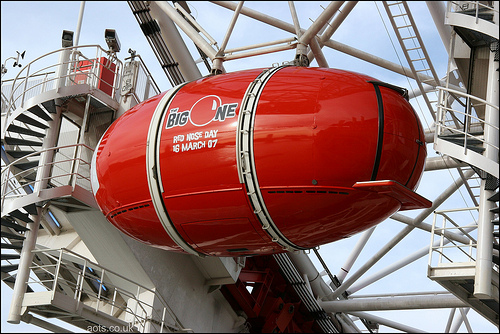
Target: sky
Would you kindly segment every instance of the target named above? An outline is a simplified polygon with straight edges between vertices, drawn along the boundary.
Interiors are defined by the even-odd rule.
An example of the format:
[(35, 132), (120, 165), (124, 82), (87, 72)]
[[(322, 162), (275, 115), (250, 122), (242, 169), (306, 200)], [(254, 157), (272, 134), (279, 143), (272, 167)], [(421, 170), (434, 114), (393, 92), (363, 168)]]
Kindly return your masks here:
[[(22, 67), (42, 55), (61, 47), (61, 35), (63, 30), (76, 31), (81, 2), (75, 1), (1, 1), (1, 60), (3, 65), (8, 58), (26, 51), (25, 56), (20, 62)], [(135, 50), (144, 60), (162, 91), (172, 88), (129, 7), (125, 1), (87, 1), (85, 6), (79, 45), (99, 44), (105, 48), (104, 29), (115, 29), (121, 43), (120, 59), (127, 57), (129, 49)], [(407, 66), (391, 27), (382, 21), (379, 12), (386, 16), (382, 5), (369, 1), (361, 1), (335, 33), (332, 39), (388, 60)], [(413, 264), (362, 290), (360, 294), (443, 290), (440, 286), (426, 277), (428, 256), (424, 257)], [(433, 63), (440, 76), (444, 76), (447, 66), (447, 55), (424, 1), (411, 1), (410, 7)], [(415, 89), (417, 84), (387, 70), (325, 47), (323, 51), (330, 67), (364, 73), (383, 81), (410, 89)], [(241, 16), (228, 43), (229, 48), (288, 37), (290, 34)], [(434, 310), (384, 312), (372, 312), (379, 316), (386, 317), (431, 332), (444, 331), (448, 317), (449, 309)], [(191, 3), (192, 15), (220, 45), (233, 13), (203, 1)], [(374, 272), (429, 244), (430, 237), (428, 233), (416, 229), (376, 265), (370, 273)], [(405, 225), (401, 223), (389, 220), (379, 225), (352, 270), (353, 272)], [(360, 235), (320, 247), (321, 255), (334, 275), (338, 272)], [(226, 62), (224, 66), (228, 72), (237, 70), (268, 66), (292, 60), (295, 55), (295, 50)], [(448, 171), (437, 171), (424, 174), (417, 192), (427, 198), (432, 200), (451, 184), (456, 176)], [(13, 325), (6, 323), (11, 290), (2, 283), (1, 332), (46, 332), (41, 328), (27, 324)], [(249, 7), (276, 17), (292, 24), (287, 1), (244, 2)], [(295, 2), (301, 27), (307, 28), (329, 2)], [(497, 328), (471, 310), (469, 319), (475, 332), (497, 332)], [(457, 192), (442, 206), (450, 208), (470, 205), (464, 192)], [(413, 104), (426, 129), (433, 123), (423, 105)], [(14, 78), (18, 69), (13, 67), (13, 60), (8, 60), (6, 64), (7, 72), (2, 80)], [(199, 65), (203, 75), (207, 74), (206, 67)], [(430, 156), (434, 154), (430, 143), (427, 147)], [(415, 210), (404, 215), (415, 216), (419, 212)], [(398, 332), (384, 326), (383, 332)], [(187, 46), (193, 51), (193, 44), (189, 40)], [(459, 332), (467, 332), (463, 324)], [(432, 223), (431, 218), (427, 218), (426, 223)], [(318, 264), (317, 260), (312, 256), (313, 261)], [(315, 61), (310, 66), (317, 66)]]

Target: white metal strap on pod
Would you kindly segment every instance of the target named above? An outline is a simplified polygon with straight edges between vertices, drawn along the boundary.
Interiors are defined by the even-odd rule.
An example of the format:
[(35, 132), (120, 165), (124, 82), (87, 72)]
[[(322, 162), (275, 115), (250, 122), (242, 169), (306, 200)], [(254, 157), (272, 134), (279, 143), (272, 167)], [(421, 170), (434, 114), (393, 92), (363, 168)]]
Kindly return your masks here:
[(265, 204), (259, 185), (256, 171), (254, 155), (253, 136), (255, 116), (258, 103), (261, 94), (266, 84), (273, 75), (288, 65), (285, 65), (264, 70), (248, 87), (241, 104), (241, 107), (238, 119), (237, 138), (237, 164), (239, 180), (246, 185), (247, 194), (254, 209), (254, 212), (262, 225), (263, 230), (267, 232), (271, 239), (287, 251), (300, 250), (307, 249), (298, 246), (294, 244), (281, 233), (273, 221)]
[(206, 256), (198, 252), (194, 249), (180, 236), (168, 215), (162, 196), (164, 191), (162, 183), (162, 179), (159, 166), (160, 161), (159, 152), (162, 125), (167, 114), (171, 101), (179, 89), (187, 83), (183, 83), (174, 87), (165, 94), (158, 104), (152, 117), (147, 137), (146, 152), (146, 161), (147, 179), (153, 205), (159, 219), (165, 230), (173, 241), (187, 253), (201, 257)]

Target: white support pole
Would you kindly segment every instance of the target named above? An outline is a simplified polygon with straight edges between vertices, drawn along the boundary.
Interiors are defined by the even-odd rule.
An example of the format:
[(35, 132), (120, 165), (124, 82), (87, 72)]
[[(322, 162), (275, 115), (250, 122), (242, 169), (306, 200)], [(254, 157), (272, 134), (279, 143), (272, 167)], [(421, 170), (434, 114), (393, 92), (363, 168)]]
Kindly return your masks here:
[(320, 42), (323, 42), (329, 40), (333, 34), (348, 15), (352, 10), (358, 2), (359, 1), (346, 1), (345, 5), (344, 6), (335, 17), (331, 23), (326, 29), (320, 38)]
[(450, 25), (445, 25), (445, 16), (446, 10), (444, 2), (440, 1), (425, 1), (433, 20), (437, 30), (445, 48), (446, 48), (448, 54), (450, 54), (450, 45), (451, 33), (452, 29), (451, 29)]
[[(26, 233), (21, 252), (20, 260), (13, 291), (12, 301), (7, 321), (14, 324), (19, 324), (21, 317), (22, 304), (26, 290), (30, 272), (30, 267), (32, 264), (33, 255), (32, 251), (35, 249), (39, 228), (42, 211), (41, 207), (37, 205), (37, 215), (30, 215), (33, 222)], [(36, 176), (33, 193), (40, 194), (41, 190), (46, 188), (52, 167), (51, 161), (53, 161), (54, 151), (48, 149), (56, 147), (59, 131), (61, 116), (61, 102), (56, 99), (56, 112), (47, 131), (41, 150), (39, 165)], [(66, 77), (68, 62), (70, 53), (68, 49), (61, 52), (60, 59), (59, 74), (64, 77), (64, 81), (60, 78), (57, 85), (63, 85), (65, 81)]]
[(305, 274), (309, 279), (309, 284), (316, 297), (321, 298), (331, 293), (330, 287), (326, 284), (322, 278), (314, 265), (308, 256), (302, 251), (298, 252), (299, 253), (289, 252), (288, 255), (290, 259), (298, 270), (301, 273)]
[[(413, 262), (429, 254), (429, 246), (425, 246), (419, 250), (400, 260), (390, 265), (376, 273), (355, 284), (350, 287), (349, 292), (352, 294), (379, 280), (384, 277), (389, 275), (396, 271)], [(460, 242), (467, 244), (470, 240), (470, 239), (462, 235), (462, 241)], [(440, 240), (434, 241), (434, 246), (438, 246), (440, 244)], [(467, 232), (469, 232), (475, 229), (474, 227), (470, 228), (464, 230)], [(450, 239), (446, 239), (443, 244), (445, 245), (449, 243)]]
[(78, 46), (79, 44), (79, 40), (81, 29), (83, 18), (85, 5), (85, 1), (81, 1), (79, 15), (77, 23), (77, 26), (74, 38), (74, 46)]
[(452, 308), (449, 315), (446, 327), (444, 331), (444, 333), (449, 333), (456, 309), (457, 308)]
[(300, 25), (296, 11), (295, 6), (293, 1), (288, 1), (288, 3), (290, 10), (291, 14), (295, 29), (295, 32), (297, 36), (299, 39), (302, 34), (301, 30)]
[(458, 333), (458, 331), (462, 324), (464, 320), (464, 314), (467, 315), (467, 314), (470, 310), (470, 307), (467, 307), (462, 310), (460, 308), (460, 316), (457, 316), (454, 321), (451, 327), (450, 333)]
[[(435, 234), (440, 236), (444, 235), (445, 238), (462, 243), (467, 244), (470, 242), (470, 239), (461, 234), (456, 233), (448, 231), (434, 231)], [(390, 217), (390, 218), (395, 220), (409, 225), (414, 227), (414, 220), (411, 218), (398, 213), (397, 213)], [(432, 225), (422, 222), (415, 226), (416, 227), (427, 232), (432, 232)]]
[[(487, 189), (487, 180), (481, 180), (479, 207), (476, 270), (474, 286), (474, 296), (481, 299), (493, 298), (491, 286), (492, 274), (493, 228), (492, 220), (494, 214), (490, 211), (494, 206), (494, 202), (488, 200), (495, 192), (492, 190)], [(484, 128), (485, 150), (483, 154), (485, 157), (498, 164), (499, 160), (499, 153), (498, 149), (499, 145), (499, 112), (488, 104), (485, 107), (485, 124)], [(487, 90), (486, 100), (493, 105), (499, 106), (499, 69), (498, 61), (494, 61), (495, 53), (489, 51), (489, 60)]]
[(152, 17), (157, 21), (161, 31), (161, 34), (171, 53), (173, 58), (179, 63), (179, 69), (185, 80), (190, 81), (196, 80), (202, 77), (201, 73), (193, 59), (180, 34), (175, 25), (162, 8), (167, 7), (172, 8), (167, 4), (162, 4), (162, 2), (151, 1), (150, 6), (150, 12)]
[(221, 44), (219, 52), (223, 53), (227, 46), (228, 42), (233, 30), (237, 20), (240, 12), (243, 5), (244, 1), (240, 1), (237, 6), (233, 14), (232, 18), (225, 35), (223, 40)]
[(426, 333), (426, 332), (413, 327), (409, 326), (390, 320), (370, 314), (371, 313), (359, 312), (350, 312), (348, 313), (352, 315), (364, 319), (395, 329), (399, 330), (406, 333)]
[(61, 327), (49, 322), (39, 318), (33, 316), (33, 315), (29, 314), (25, 314), (21, 319), (22, 321), (42, 328), (48, 331), (55, 333), (74, 333), (66, 328)]
[(465, 308), (460, 308), (459, 310), (461, 314), (462, 318), (467, 329), (468, 333), (473, 333), (473, 331), (467, 317), (467, 314), (469, 309), (468, 307), (466, 311)]
[(212, 74), (217, 73), (224, 73), (225, 71), (223, 67), (224, 55), (224, 50), (226, 49), (228, 42), (233, 30), (240, 12), (243, 5), (244, 1), (240, 1), (235, 9), (227, 30), (218, 52), (217, 53), (215, 58), (213, 59)]
[(300, 44), (308, 45), (311, 39), (315, 37), (316, 35), (323, 27), (335, 14), (342, 5), (344, 1), (332, 1), (322, 13), (318, 17), (308, 29), (300, 36), (299, 41)]
[(467, 304), (454, 295), (450, 294), (448, 295), (426, 296), (396, 297), (378, 298), (355, 299), (328, 301), (320, 301), (319, 304), (327, 313), (334, 312), (372, 311), (391, 310), (427, 309), (430, 308), (443, 308), (466, 307)]
[(10, 310), (8, 315), (7, 322), (13, 324), (19, 324), (22, 317), (21, 310), (22, 312), (22, 304), (27, 287), (30, 271), (30, 267), (32, 263), (33, 257), (32, 251), (35, 247), (40, 223), (41, 211), (41, 207), (36, 207), (38, 215), (32, 216), (30, 215), (33, 221), (29, 229), (25, 234), (25, 239), (23, 243), (23, 247), (21, 250), (19, 264), (13, 291), (12, 302), (10, 306)]
[(376, 227), (377, 226), (373, 226), (373, 227), (363, 233), (351, 252), (351, 253), (347, 259), (337, 275), (339, 282), (342, 283), (345, 278), (352, 267), (357, 258), (366, 244)]
[(216, 52), (210, 44), (206, 41), (200, 35), (191, 25), (191, 24), (181, 17), (179, 13), (170, 5), (167, 2), (161, 1), (154, 2), (172, 21), (176, 23), (179, 28), (184, 31), (193, 42), (213, 61), (216, 56)]

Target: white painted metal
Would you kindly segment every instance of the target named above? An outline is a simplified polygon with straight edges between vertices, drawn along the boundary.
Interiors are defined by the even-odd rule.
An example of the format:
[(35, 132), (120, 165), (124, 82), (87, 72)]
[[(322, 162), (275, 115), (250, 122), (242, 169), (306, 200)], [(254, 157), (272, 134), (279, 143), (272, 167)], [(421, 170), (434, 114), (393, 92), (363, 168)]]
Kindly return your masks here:
[(85, 5), (85, 1), (81, 1), (80, 8), (77, 25), (77, 29), (76, 29), (74, 37), (74, 46), (78, 46), (79, 45), (79, 41), (81, 29), (83, 18)]
[(176, 229), (173, 225), (164, 209), (163, 198), (162, 194), (164, 192), (160, 170), (159, 144), (161, 139), (161, 133), (163, 121), (167, 115), (168, 109), (172, 99), (178, 91), (184, 84), (180, 84), (165, 94), (159, 103), (152, 117), (147, 137), (146, 152), (146, 168), (148, 184), (151, 195), (152, 202), (159, 219), (165, 230), (173, 241), (187, 253), (198, 256), (204, 256), (191, 247), (178, 233)]
[(341, 284), (349, 272), (360, 253), (365, 246), (376, 227), (375, 226), (364, 232), (362, 236), (358, 241), (355, 246), (345, 263), (340, 269), (337, 275), (337, 278)]
[[(337, 298), (344, 292), (359, 278), (389, 251), (407, 235), (429, 215), (450, 196), (463, 184), (463, 180), (457, 180), (452, 184), (435, 200), (430, 208), (426, 209), (417, 216), (412, 222), (412, 224), (404, 228), (398, 233), (382, 248), (369, 259), (358, 271), (353, 274), (346, 280), (331, 294), (330, 298)], [(474, 172), (471, 172), (467, 175), (470, 177)]]
[[(405, 253), (400, 260), (393, 263), (371, 276), (367, 276), (367, 270), (384, 258), (392, 248), (408, 238), (410, 231), (414, 230), (422, 233), (423, 231), (432, 232), (432, 226), (423, 221), (435, 210), (439, 210), (446, 200), (462, 185), (467, 186), (469, 192), (474, 199), (470, 185), (472, 172), (470, 171), (456, 180), (456, 184), (447, 189), (433, 201), (433, 206), (429, 209), (416, 214), (415, 218), (401, 214), (392, 215), (393, 219), (407, 225), (403, 230), (393, 236), (392, 240), (384, 245), (374, 241), (375, 231), (369, 239), (366, 232), (365, 239), (358, 243), (366, 243), (364, 249), (371, 253), (367, 260), (362, 257), (361, 249), (353, 251), (351, 257), (359, 257), (358, 261), (365, 261), (357, 271), (346, 273), (341, 287), (332, 293), (329, 285), (325, 283), (306, 254), (290, 254), (290, 258), (294, 259), (295, 267), (298, 268), (299, 277), (317, 299), (322, 296), (325, 304), (334, 303), (351, 310), (348, 314), (406, 332), (419, 332), (419, 329), (365, 312), (355, 311), (363, 309), (382, 307), (389, 309), (410, 309), (413, 305), (407, 305), (426, 297), (412, 296), (403, 296), (397, 299), (397, 303), (393, 303), (396, 299), (387, 298), (382, 302), (376, 302), (365, 296), (359, 296), (358, 292), (387, 276), (391, 273), (397, 274), (403, 267), (421, 257), (423, 250), (421, 249), (409, 255)], [(224, 299), (216, 290), (210, 294), (204, 294), (207, 284), (213, 288), (219, 283), (231, 281), (234, 277), (217, 280), (215, 274), (211, 274), (212, 264), (199, 271), (206, 273), (205, 277), (193, 268), (200, 267), (198, 262), (206, 259), (197, 258), (194, 262), (190, 256), (183, 256), (176, 254), (167, 254), (157, 249), (152, 249), (125, 238), (119, 243), (117, 239), (118, 235), (108, 238), (120, 244), (120, 249), (128, 249), (127, 256), (135, 256), (130, 261), (137, 267), (134, 276), (137, 280), (141, 280), (141, 275), (148, 277), (162, 295), (169, 297), (175, 313), (186, 314), (184, 321), (198, 329), (217, 328), (206, 324), (213, 324), (215, 317), (223, 330), (228, 330), (232, 327), (226, 324), (241, 323), (242, 319), (230, 311), (224, 311), (218, 314), (211, 306), (216, 305), (218, 309), (229, 309)], [(483, 253), (478, 245), (482, 243), (482, 237), (475, 238), (472, 226), (465, 230), (463, 224), (461, 228), (472, 236), (478, 244), (477, 251), (485, 261), (480, 265), (472, 262), (462, 266), (454, 266), (438, 268), (429, 267), (430, 276), (435, 277), (440, 280), (447, 280), (449, 276), (458, 274), (476, 281), (481, 287), (476, 287), (478, 298), (496, 292), (486, 287), (493, 281), (487, 278), (486, 270), (498, 274), (498, 267), (491, 266), (491, 247)], [(409, 69), (371, 54), (343, 44), (331, 38), (333, 33), (341, 24), (350, 12), (354, 13), (356, 2), (346, 2), (339, 13), (335, 16), (330, 26), (309, 40), (319, 40), (317, 47), (327, 46), (403, 75), (406, 71), (409, 78), (416, 77), (412, 74), (408, 74)], [(224, 61), (263, 54), (267, 52), (296, 48), (297, 44), (292, 42), (293, 37), (275, 42), (264, 42), (250, 46), (225, 50)], [(493, 111), (487, 113), (486, 124), (497, 124), (497, 128), (484, 136), (485, 145), (496, 146), (498, 155), (498, 71), (490, 71), (496, 73), (497, 77), (490, 76), (487, 86), (491, 89), (493, 97), (497, 96), (497, 101), (486, 98)], [(286, 31), (299, 38), (308, 30), (303, 22), (303, 29), (297, 32), (297, 24), (291, 24), (246, 7), (252, 5), (247, 2), (240, 10), (240, 15), (246, 15), (271, 26)], [(463, 162), (457, 162), (448, 156), (429, 157), (425, 173), (435, 173), (434, 170), (446, 168), (451, 172), (454, 168), (463, 166)], [(449, 46), (449, 26), (443, 24), (444, 16), (441, 8), (434, 8), (439, 6), (439, 2), (433, 2), (429, 5), (445, 47)], [(459, 326), (464, 323), (468, 330), (475, 328), (466, 314), (470, 308), (463, 310), (458, 303), (452, 307), (460, 307), (459, 311), (451, 314), (460, 315), (451, 325), (454, 316), (450, 316), (448, 327), (453, 332), (458, 331)], [(466, 243), (470, 238), (464, 234), (452, 233), (446, 230), (441, 233), (434, 230), (436, 236), (443, 236), (443, 243), (437, 243), (444, 250), (448, 250), (452, 240), (456, 243)], [(356, 325), (357, 318), (349, 318), (345, 312), (336, 315), (337, 320), (344, 325), (344, 332), (360, 332)], [(66, 215), (69, 221), (82, 227), (86, 219), (92, 219), (98, 213), (94, 212), (87, 214), (83, 213)], [(187, 300), (197, 305), (205, 305), (194, 318), (183, 306)], [(88, 231), (84, 232), (81, 227), (80, 232), (86, 244), (93, 244), (87, 237), (100, 228), (99, 223), (91, 227), (87, 226)], [(217, 40), (208, 38), (209, 42), (198, 42), (212, 52), (212, 61), (216, 53)], [(483, 207), (480, 211), (484, 212), (493, 204), (486, 201), (487, 194), (484, 190), (484, 181), (479, 202)], [(346, 256), (345, 263), (354, 268), (355, 260), (347, 258), (346, 253), (335, 252), (334, 256), (339, 257)], [(177, 13), (169, 13), (173, 21), (181, 28), (184, 22)], [(234, 3), (216, 1), (215, 3), (232, 10), (236, 9), (238, 5)], [(177, 40), (169, 45), (173, 50), (184, 46), (184, 42)], [(189, 37), (197, 41), (199, 34), (192, 29), (187, 28)], [(440, 152), (453, 156), (454, 149), (449, 147), (441, 147)], [(465, 19), (458, 22), (452, 20), (460, 20), (458, 16), (453, 17), (449, 16), (448, 22), (464, 25)], [(433, 298), (435, 305), (443, 305), (449, 302), (441, 298)], [(428, 129), (425, 141), (432, 142), (433, 131)], [(480, 165), (476, 156), (471, 156), (468, 162), (474, 165)], [(463, 92), (464, 88), (448, 85), (448, 89), (452, 89), (458, 92)], [(474, 18), (474, 24), (477, 29), (483, 29), (484, 23), (477, 24), (478, 18)], [(325, 60), (318, 59), (318, 65), (327, 67), (329, 63)], [(94, 253), (98, 253), (98, 241), (90, 247)], [(25, 108), (34, 105), (29, 99), (24, 98)], [(348, 291), (348, 300), (334, 300), (338, 298), (342, 299), (342, 293)], [(179, 286), (177, 294), (169, 290), (169, 286)], [(496, 21), (498, 25), (498, 2), (494, 2), (496, 9)], [(205, 39), (208, 35), (207, 31), (211, 31), (210, 26), (205, 26)], [(430, 307), (432, 302), (419, 304), (425, 308)], [(116, 255), (110, 255), (108, 261), (119, 259)], [(430, 79), (430, 77), (419, 75), (421, 81)], [(490, 160), (494, 160), (495, 155), (485, 154)], [(487, 215), (483, 215), (479, 220), (488, 220)], [(488, 234), (488, 230), (484, 229), (479, 235)], [(60, 89), (60, 93), (69, 92), (66, 88)], [(440, 85), (445, 86), (447, 80), (441, 80)], [(296, 4), (297, 14), (300, 14), (299, 4)], [(190, 63), (183, 59), (179, 65)], [(74, 245), (78, 245), (78, 240), (72, 238)], [(487, 118), (496, 115), (497, 121)], [(192, 18), (189, 24), (198, 24)], [(175, 5), (176, 10), (180, 10), (181, 6)], [(104, 258), (105, 254), (99, 254), (100, 259)], [(242, 330), (237, 325), (233, 330)], [(435, 185), (442, 188), (442, 182)], [(478, 222), (479, 225), (487, 226), (485, 223)], [(413, 96), (418, 96), (422, 92), (417, 92)], [(314, 56), (318, 58), (317, 48)], [(152, 7), (156, 6), (156, 2), (152, 2)], [(4, 117), (10, 120), (16, 117)], [(160, 6), (171, 6), (167, 4), (161, 4)], [(266, 49), (261, 46), (272, 46)], [(226, 266), (227, 271), (233, 270)], [(463, 15), (454, 12), (453, 15)], [(311, 50), (315, 47), (312, 43)], [(182, 296), (185, 291), (186, 295)]]
[(411, 297), (396, 297), (384, 298), (345, 300), (341, 300), (325, 302), (321, 302), (320, 305), (328, 312), (341, 312), (364, 311), (394, 310), (397, 309), (418, 309), (464, 307), (468, 305), (456, 297), (450, 294), (446, 296), (433, 296)]
[(255, 165), (253, 139), (254, 119), (255, 121), (256, 111), (260, 96), (266, 84), (274, 74), (283, 68), (282, 66), (265, 70), (257, 76), (255, 80), (248, 86), (241, 103), (236, 134), (236, 156), (238, 173), (240, 181), (245, 183), (248, 197), (261, 224), (263, 229), (268, 233), (272, 240), (285, 250), (290, 251), (299, 250), (304, 248), (297, 246), (288, 239), (283, 234), (277, 227), (269, 213), (260, 189)]
[[(185, 80), (190, 81), (196, 80), (202, 76), (191, 55), (185, 44), (183, 43), (182, 38), (176, 27), (170, 18), (164, 14), (156, 1), (152, 1), (150, 5), (151, 13), (152, 17), (156, 19), (160, 27), (162, 34), (162, 36), (167, 44), (174, 45), (177, 47), (169, 49), (175, 59), (183, 59), (179, 63), (179, 68), (185, 79)], [(190, 15), (186, 13), (187, 17)]]

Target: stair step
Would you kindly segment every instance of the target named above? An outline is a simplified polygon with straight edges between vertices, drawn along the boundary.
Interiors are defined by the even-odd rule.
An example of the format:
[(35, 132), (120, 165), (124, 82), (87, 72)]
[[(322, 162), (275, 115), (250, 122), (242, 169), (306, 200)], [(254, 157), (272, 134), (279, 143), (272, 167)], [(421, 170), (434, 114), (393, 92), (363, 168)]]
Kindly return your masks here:
[[(493, 21), (493, 13), (490, 9), (486, 8), (479, 8), (478, 11), (477, 16), (478, 14), (478, 18), (489, 21)], [(471, 9), (469, 10), (463, 10), (458, 12), (458, 13), (472, 16), (476, 16), (476, 9)]]
[(11, 228), (19, 232), (25, 231), (29, 230), (29, 229), (16, 223), (6, 219), (2, 218), (1, 219), (1, 225), (4, 226)]
[[(8, 283), (8, 284), (12, 289), (15, 283), (16, 278), (16, 274), (13, 275), (10, 275), (6, 278), (2, 280), (3, 282)], [(28, 285), (26, 291), (26, 293), (29, 293), (34, 292), (32, 288)]]
[[(451, 133), (453, 134), (448, 134), (439, 136), (439, 138), (445, 139), (448, 138), (463, 138), (465, 134), (461, 133)], [(468, 134), (472, 136), (480, 136), (484, 134), (484, 132), (483, 131), (479, 131), (473, 132), (469, 131)]]
[[(442, 139), (458, 144), (464, 144), (465, 140), (463, 137), (449, 137), (447, 136), (443, 137), (441, 136), (438, 138)], [(481, 140), (469, 138), (467, 141), (467, 145), (472, 145), (470, 146), (478, 145), (482, 145), (483, 142)]]
[(49, 126), (36, 120), (25, 114), (21, 114), (15, 119), (17, 120), (24, 123), (32, 125), (41, 129), (45, 129), (49, 128)]
[(38, 132), (22, 127), (12, 124), (7, 128), (8, 131), (17, 133), (22, 134), (33, 136), (41, 138), (45, 137), (45, 134), (43, 133)]
[(22, 245), (18, 245), (2, 243), (0, 245), (2, 249), (22, 249), (23, 247)]
[(20, 254), (1, 254), (1, 260), (9, 260), (20, 259)]
[[(485, 150), (486, 149), (481, 146), (483, 142), (477, 139), (468, 139), (467, 142), (467, 146), (466, 144), (467, 149), (471, 150), (480, 154), (484, 152)], [(461, 138), (457, 138), (445, 136), (439, 136), (440, 139), (445, 140), (459, 146), (463, 147), (465, 142), (463, 137)]]
[(499, 244), (494, 243), (493, 246), (494, 249), (499, 250)]
[(474, 152), (482, 154), (485, 150), (485, 148), (476, 146), (473, 146), (467, 145), (467, 149), (474, 151)]
[(498, 231), (494, 231), (493, 233), (494, 237), (500, 237), (500, 232)]
[(492, 223), (495, 225), (499, 225), (499, 219), (496, 219), (492, 220)]
[(490, 209), (490, 212), (497, 213), (499, 213), (499, 207), (495, 207), (495, 208)]
[(23, 180), (19, 181), (22, 183), (23, 182), (26, 182), (22, 184), (24, 185), (26, 183), (31, 183), (35, 181), (36, 179), (36, 171), (35, 169), (32, 173), (28, 174), (23, 174), (22, 177)]
[(29, 214), (33, 215), (37, 215), (38, 213), (36, 204), (31, 204), (27, 205), (23, 207)]
[(48, 101), (42, 103), (42, 104), (45, 109), (50, 113), (56, 114), (56, 107), (55, 102), (54, 100), (50, 100)]
[(7, 265), (1, 266), (1, 272), (6, 273), (8, 273), (12, 271), (17, 270), (19, 266), (18, 264), (13, 264), (15, 265)]
[(3, 237), (11, 239), (19, 240), (23, 240), (26, 238), (23, 235), (15, 234), (3, 231), (1, 233), (1, 237)]
[(19, 219), (27, 223), (32, 223), (33, 221), (34, 220), (30, 219), (28, 215), (23, 213), (22, 212), (18, 210), (15, 210), (10, 213), (11, 216)]
[(32, 141), (16, 138), (9, 137), (5, 137), (5, 142), (9, 145), (13, 145), (32, 146), (42, 146), (42, 142), (40, 141), (38, 142)]
[[(467, 141), (467, 145), (470, 146), (482, 145), (483, 142), (481, 140), (475, 139), (468, 139)], [(443, 138), (446, 140), (456, 143), (462, 144), (466, 141), (462, 138)]]
[(490, 201), (496, 202), (499, 201), (499, 193), (498, 191), (489, 198), (487, 199)]
[[(14, 158), (21, 158), (30, 154), (34, 153), (36, 151), (32, 151), (14, 150), (6, 150), (6, 153), (13, 157)], [(32, 156), (36, 156), (40, 154), (41, 153), (37, 153)]]
[(47, 121), (52, 121), (52, 119), (40, 106), (36, 105), (27, 110), (29, 111), (35, 115)]
[(38, 166), (39, 165), (39, 161), (37, 160), (38, 161), (33, 161), (22, 163), (14, 164), (14, 166), (24, 171), (30, 169), (31, 169)]

